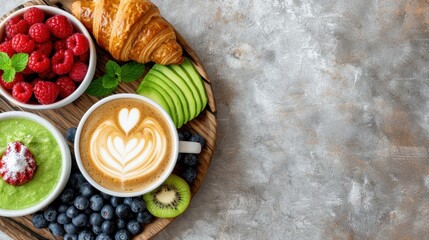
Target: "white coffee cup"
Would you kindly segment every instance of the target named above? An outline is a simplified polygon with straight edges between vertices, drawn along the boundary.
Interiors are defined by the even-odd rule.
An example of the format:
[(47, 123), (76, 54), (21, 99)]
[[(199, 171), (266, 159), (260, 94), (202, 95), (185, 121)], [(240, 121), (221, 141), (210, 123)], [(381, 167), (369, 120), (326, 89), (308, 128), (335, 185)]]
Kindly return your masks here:
[[(172, 172), (176, 164), (179, 152), (184, 153), (192, 153), (197, 154), (201, 152), (201, 145), (195, 142), (179, 141), (177, 129), (168, 113), (157, 103), (146, 97), (135, 94), (115, 94), (100, 100), (91, 107), (83, 116), (77, 128), (75, 139), (75, 146), (74, 148), (76, 160), (79, 168), (83, 175), (89, 183), (99, 190), (110, 195), (121, 197), (130, 197), (142, 195), (153, 190), (162, 184)], [(171, 158), (166, 167), (156, 180), (152, 182), (143, 189), (141, 189), (134, 191), (121, 191), (109, 189), (109, 188), (100, 184), (89, 174), (82, 161), (82, 155), (80, 147), (81, 137), (84, 126), (86, 122), (93, 112), (100, 107), (109, 102), (117, 99), (134, 99), (150, 105), (157, 109), (161, 114), (167, 124), (172, 137), (171, 145)], [(108, 164), (107, 162), (102, 164)]]

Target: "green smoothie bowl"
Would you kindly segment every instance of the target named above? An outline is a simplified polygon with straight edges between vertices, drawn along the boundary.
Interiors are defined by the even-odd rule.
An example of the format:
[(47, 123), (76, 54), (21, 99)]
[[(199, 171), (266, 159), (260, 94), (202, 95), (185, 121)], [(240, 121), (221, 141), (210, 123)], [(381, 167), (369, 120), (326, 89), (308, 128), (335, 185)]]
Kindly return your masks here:
[(61, 133), (50, 122), (39, 116), (28, 112), (13, 111), (0, 113), (0, 216), (11, 217), (16, 217), (31, 214), (40, 210), (46, 207), (57, 198), (65, 186), (70, 175), (71, 167), (71, 157), (69, 148)]

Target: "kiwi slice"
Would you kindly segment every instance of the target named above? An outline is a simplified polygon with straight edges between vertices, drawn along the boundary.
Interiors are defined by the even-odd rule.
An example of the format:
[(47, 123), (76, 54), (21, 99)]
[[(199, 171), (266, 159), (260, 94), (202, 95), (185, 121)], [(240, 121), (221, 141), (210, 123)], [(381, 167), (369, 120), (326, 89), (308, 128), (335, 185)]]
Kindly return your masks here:
[(146, 207), (149, 212), (156, 217), (163, 218), (172, 218), (177, 216), (181, 214), (185, 211), (189, 204), (191, 195), (190, 188), (186, 181), (176, 175), (171, 174), (163, 184), (159, 187), (143, 196), (146, 203)]

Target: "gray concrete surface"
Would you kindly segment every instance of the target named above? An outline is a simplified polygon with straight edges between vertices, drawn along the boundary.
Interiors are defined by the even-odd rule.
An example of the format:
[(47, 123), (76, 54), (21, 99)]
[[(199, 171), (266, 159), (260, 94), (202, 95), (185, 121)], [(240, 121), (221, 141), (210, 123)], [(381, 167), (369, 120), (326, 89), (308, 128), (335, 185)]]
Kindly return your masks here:
[[(204, 184), (187, 211), (159, 235), (155, 239), (425, 239), (429, 233), (429, 88), (429, 2), (422, 0), (347, 1), (327, 0), (300, 0), (198, 1), (194, 0), (172, 1), (154, 0), (166, 19), (170, 21), (196, 51), (205, 65), (212, 80), (218, 106), (218, 138), (217, 147), (210, 170)], [(8, 5), (16, 5), (19, 1), (4, 1)]]

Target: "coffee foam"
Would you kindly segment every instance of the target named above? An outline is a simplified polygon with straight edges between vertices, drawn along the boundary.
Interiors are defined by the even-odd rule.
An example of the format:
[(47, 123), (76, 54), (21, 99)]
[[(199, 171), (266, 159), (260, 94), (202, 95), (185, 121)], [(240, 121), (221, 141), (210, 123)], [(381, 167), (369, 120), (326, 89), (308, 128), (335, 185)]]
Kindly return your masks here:
[(169, 131), (169, 127), (159, 110), (138, 100), (132, 99), (120, 99), (111, 101), (101, 106), (94, 111), (85, 123), (81, 134), (79, 146), (82, 162), (89, 175), (98, 183), (104, 187), (116, 191), (135, 191), (148, 185), (152, 182), (157, 180), (161, 176), (172, 159), (172, 135)]
[[(134, 178), (153, 173), (158, 167), (160, 163), (166, 156), (167, 144), (166, 137), (161, 134), (162, 130), (161, 125), (151, 118), (140, 119), (138, 110), (134, 108), (130, 111), (136, 114), (130, 115), (129, 121), (121, 121), (121, 115), (129, 109), (122, 109), (119, 114), (119, 126), (116, 125), (114, 121), (107, 120), (98, 127), (93, 134), (90, 141), (90, 150), (89, 154), (93, 161), (95, 166), (108, 175), (123, 181), (130, 180)], [(132, 128), (136, 128), (131, 135), (129, 132)], [(131, 124), (123, 124), (125, 123), (133, 123)]]

